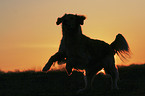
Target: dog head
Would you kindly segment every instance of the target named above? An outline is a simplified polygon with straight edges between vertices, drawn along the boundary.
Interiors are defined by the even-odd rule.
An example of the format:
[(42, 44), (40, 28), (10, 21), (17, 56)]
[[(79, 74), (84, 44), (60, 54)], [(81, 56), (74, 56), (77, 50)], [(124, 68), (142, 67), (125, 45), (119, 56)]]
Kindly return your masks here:
[(87, 18), (85, 16), (81, 15), (67, 14), (66, 14), (60, 18), (58, 18), (56, 24), (58, 25), (62, 23), (62, 26), (64, 26), (68, 29), (72, 29), (70, 30), (75, 29), (79, 26), (84, 24), (84, 20)]

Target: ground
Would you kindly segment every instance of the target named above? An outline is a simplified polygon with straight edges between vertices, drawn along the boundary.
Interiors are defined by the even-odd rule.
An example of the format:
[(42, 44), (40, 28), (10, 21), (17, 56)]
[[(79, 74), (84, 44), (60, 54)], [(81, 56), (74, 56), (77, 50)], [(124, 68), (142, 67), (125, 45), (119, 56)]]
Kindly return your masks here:
[[(84, 87), (83, 74), (78, 72), (73, 72), (73, 74), (71, 76), (67, 76), (67, 74), (68, 73), (59, 71), (53, 72), (49, 72), (47, 73), (30, 71), (26, 71), (24, 72), (10, 72), (6, 73), (0, 72), (0, 96), (77, 96), (76, 91), (77, 93), (77, 90)], [(120, 75), (120, 79), (118, 82), (119, 90), (115, 90), (111, 91), (110, 88), (110, 78), (101, 74), (100, 74), (96, 76), (93, 84), (94, 90), (91, 92), (87, 94), (83, 94), (82, 96), (145, 96), (145, 64), (141, 65), (133, 65), (126, 67), (120, 67), (118, 68)]]

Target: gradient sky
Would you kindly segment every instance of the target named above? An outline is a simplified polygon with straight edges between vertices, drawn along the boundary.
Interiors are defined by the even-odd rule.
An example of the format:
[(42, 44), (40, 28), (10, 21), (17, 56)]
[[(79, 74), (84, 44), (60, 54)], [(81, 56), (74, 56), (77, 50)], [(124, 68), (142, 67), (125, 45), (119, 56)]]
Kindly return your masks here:
[(136, 64), (145, 63), (145, 0), (0, 0), (0, 46), (1, 44), (0, 51), (0, 70), (7, 71), (12, 71), (17, 69), (22, 70), (26, 70), (31, 69), (40, 70), (45, 64), (51, 55), (53, 55), (58, 49), (61, 37), (62, 37), (61, 32), (61, 26), (58, 26), (55, 24), (57, 17), (60, 17), (66, 13), (75, 13), (85, 15), (87, 18), (84, 25), (82, 26), (84, 34), (92, 38), (103, 40), (110, 44), (115, 38), (118, 33), (122, 33), (127, 40), (130, 46), (132, 53), (132, 58), (126, 62), (122, 62), (116, 55), (116, 64), (121, 64), (126, 65), (134, 63)]

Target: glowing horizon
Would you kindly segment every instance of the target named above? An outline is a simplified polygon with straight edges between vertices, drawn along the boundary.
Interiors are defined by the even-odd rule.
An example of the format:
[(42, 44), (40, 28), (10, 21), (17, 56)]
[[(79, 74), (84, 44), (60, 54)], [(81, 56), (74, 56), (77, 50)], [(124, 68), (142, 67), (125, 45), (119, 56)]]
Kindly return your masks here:
[(20, 70), (28, 70), (30, 69), (41, 70), (47, 61), (50, 57), (52, 55), (57, 52), (62, 35), (61, 34), (61, 26), (57, 26), (55, 23), (57, 18), (60, 17), (66, 13), (72, 13), (84, 15), (87, 17), (82, 28), (84, 34), (94, 39), (99, 39), (104, 41), (110, 44), (114, 40), (116, 35), (119, 33), (123, 34), (130, 46), (130, 48), (133, 54), (131, 59), (127, 62), (123, 63), (116, 55), (116, 64), (128, 65), (131, 64), (145, 64), (145, 44), (144, 46), (145, 40), (145, 10), (145, 0), (127, 0), (123, 1), (109, 0), (88, 0), (90, 1), (78, 0), (76, 4), (76, 0), (71, 1), (63, 0), (59, 1), (53, 0), (31, 0), (27, 1), (23, 0), (22, 1), (18, 0), (12, 0), (14, 1), (8, 0), (9, 1), (2, 0), (0, 3), (0, 13), (1, 11), (0, 20), (1, 20), (0, 25), (0, 45), (1, 43), (0, 52), (0, 70), (5, 71), (12, 71), (17, 69)]

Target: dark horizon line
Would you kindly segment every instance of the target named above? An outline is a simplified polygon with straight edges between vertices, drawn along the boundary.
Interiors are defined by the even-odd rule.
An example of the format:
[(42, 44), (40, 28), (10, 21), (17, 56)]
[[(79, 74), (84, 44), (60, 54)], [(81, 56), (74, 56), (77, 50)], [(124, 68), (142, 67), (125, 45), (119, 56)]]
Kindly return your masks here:
[[(17, 69), (13, 71), (4, 71), (0, 69), (0, 74), (9, 73), (33, 73), (42, 72), (41, 70), (30, 69), (21, 71), (18, 69)], [(139, 66), (145, 66), (145, 63), (143, 63), (137, 64), (133, 63), (129, 65), (120, 65), (122, 64), (116, 65), (118, 68), (126, 67)], [(61, 72), (65, 71), (65, 68), (61, 68), (63, 69), (53, 69), (47, 72), (60, 72), (61, 70)], [(43, 73), (44, 73), (45, 72), (43, 72)]]

